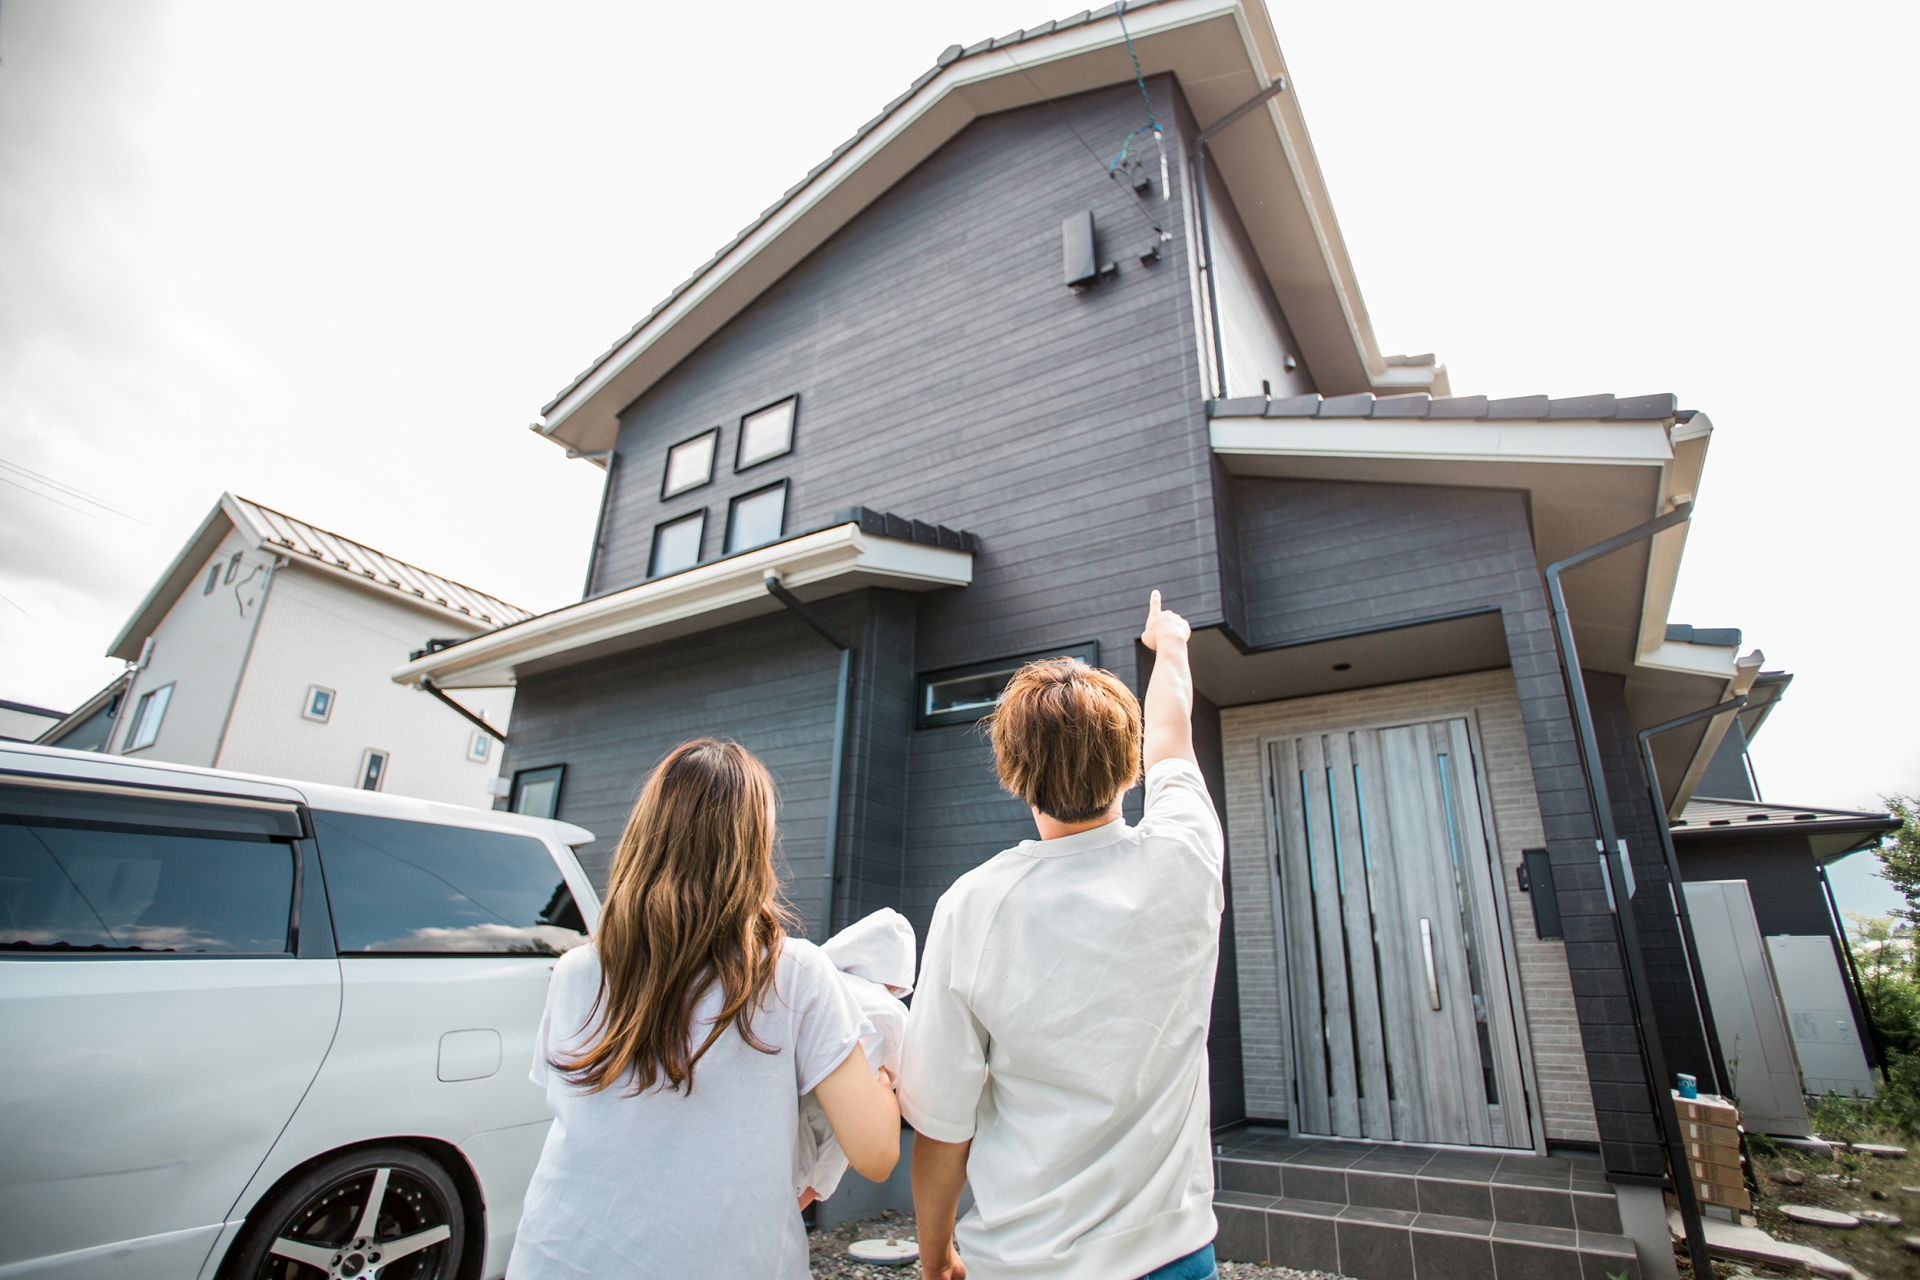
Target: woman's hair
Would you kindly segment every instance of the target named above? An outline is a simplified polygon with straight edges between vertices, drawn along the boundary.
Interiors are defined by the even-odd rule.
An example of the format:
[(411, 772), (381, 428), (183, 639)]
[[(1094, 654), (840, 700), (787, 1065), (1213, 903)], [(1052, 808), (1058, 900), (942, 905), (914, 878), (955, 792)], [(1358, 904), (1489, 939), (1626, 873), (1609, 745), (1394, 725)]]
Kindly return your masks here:
[(1142, 744), (1142, 714), (1134, 694), (1117, 676), (1074, 659), (1060, 658), (1031, 663), (1019, 670), (1006, 687), (989, 724), (997, 771), (1003, 788), (1054, 820), (1069, 823), (1088, 821), (1108, 811), (1115, 799), (1139, 779)]
[[(751, 1019), (773, 979), (788, 916), (780, 902), (773, 864), (775, 789), (769, 773), (753, 754), (735, 742), (700, 737), (673, 749), (649, 775), (614, 854), (608, 890), (593, 941), (603, 970), (600, 989), (582, 1027), (604, 1013), (598, 1037), (569, 1060), (553, 1063), (575, 1084), (597, 1093), (632, 1075), (632, 1093), (644, 1092), (663, 1079), (669, 1089), (691, 1088), (694, 1065), (731, 1025), (756, 1051), (776, 1052), (753, 1035)], [(691, 1043), (696, 1006), (717, 981), (722, 992), (719, 1012), (697, 1050)]]

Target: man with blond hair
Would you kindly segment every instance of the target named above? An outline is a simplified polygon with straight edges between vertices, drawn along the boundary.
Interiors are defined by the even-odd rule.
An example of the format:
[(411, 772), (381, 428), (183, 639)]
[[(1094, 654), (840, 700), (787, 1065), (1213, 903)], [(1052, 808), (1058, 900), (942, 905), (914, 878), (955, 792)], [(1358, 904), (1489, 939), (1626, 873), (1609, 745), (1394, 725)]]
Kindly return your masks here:
[[(1030, 664), (1011, 680), (992, 719), (992, 739), (1001, 785), (1029, 805), (1040, 837), (1006, 850), (957, 880), (936, 906), (909, 1023), (898, 1091), (902, 1112), (916, 1131), (911, 1172), (922, 1266), (927, 1280), (1210, 1280), (1215, 1274), (1206, 1039), (1222, 907), (1223, 838), (1194, 754), (1187, 621), (1162, 607), (1154, 591), (1141, 641), (1157, 655), (1142, 711), (1131, 691), (1114, 675), (1066, 658)], [(1141, 825), (1127, 826), (1120, 800), (1144, 776), (1146, 791)], [(975, 1207), (955, 1226), (962, 1183), (971, 1183)]]

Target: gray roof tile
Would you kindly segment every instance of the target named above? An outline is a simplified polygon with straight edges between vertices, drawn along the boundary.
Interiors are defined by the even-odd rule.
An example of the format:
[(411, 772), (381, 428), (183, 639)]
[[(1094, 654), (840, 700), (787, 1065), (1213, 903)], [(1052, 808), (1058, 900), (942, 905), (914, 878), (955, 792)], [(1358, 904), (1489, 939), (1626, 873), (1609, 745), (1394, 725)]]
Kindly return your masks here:
[(1543, 395), (1490, 400), (1485, 418), (1497, 420), (1510, 419), (1527, 419), (1542, 420), (1548, 418), (1550, 407), (1549, 398)]
[(1427, 416), (1431, 419), (1476, 419), (1485, 417), (1488, 411), (1489, 401), (1487, 396), (1437, 397), (1430, 404)]
[(1373, 401), (1370, 416), (1374, 418), (1422, 418), (1427, 417), (1431, 403), (1431, 397), (1423, 393), (1416, 393), (1377, 398)]
[(1686, 624), (1668, 624), (1663, 638), (1670, 642), (1739, 648), (1742, 641), (1742, 631), (1738, 628), (1699, 628)]
[(1677, 397), (1669, 392), (1664, 394), (1618, 398), (1616, 402), (1614, 417), (1618, 420), (1656, 420), (1677, 416)]
[(1610, 394), (1601, 394), (1568, 398), (1558, 398), (1551, 400), (1548, 415), (1549, 419), (1608, 419), (1614, 416), (1617, 398)]
[(1365, 417), (1370, 416), (1375, 398), (1368, 392), (1322, 399), (1317, 416), (1322, 418), (1349, 417)]
[(1235, 399), (1208, 401), (1208, 417), (1243, 416), (1259, 416), (1266, 410), (1268, 403), (1264, 397), (1248, 397)]
[(1266, 406), (1264, 416), (1271, 418), (1304, 417), (1317, 417), (1322, 400), (1318, 393), (1272, 400)]

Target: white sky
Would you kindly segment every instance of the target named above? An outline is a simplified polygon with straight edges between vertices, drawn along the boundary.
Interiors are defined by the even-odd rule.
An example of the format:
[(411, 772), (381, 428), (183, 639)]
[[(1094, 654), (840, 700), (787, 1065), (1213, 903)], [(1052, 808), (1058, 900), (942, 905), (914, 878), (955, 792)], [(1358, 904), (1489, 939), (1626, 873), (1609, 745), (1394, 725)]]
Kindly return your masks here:
[[(0, 13), (0, 544), (0, 697), (66, 709), (106, 682), (118, 666), (98, 655), (222, 489), (230, 489), (536, 610), (579, 593), (601, 474), (525, 430), (542, 403), (678, 282), (934, 61), (939, 50), (1061, 16), (1074, 0), (819, 4), (405, 3), (305, 5), (152, 0), (5, 0)], [(1383, 350), (1439, 353), (1459, 394), (1675, 393), (1717, 424), (1672, 619), (1738, 627), (1796, 680), (1753, 751), (1769, 799), (1853, 807), (1920, 786), (1920, 739), (1887, 681), (1914, 646), (1912, 485), (1920, 450), (1909, 388), (1917, 332), (1911, 51), (1920, 35), (1920, 6), (1891, 4), (1272, 4), (1272, 12)], [(17, 471), (22, 467), (131, 513), (123, 519)], [(1848, 869), (1849, 898), (1881, 909), (1871, 883)]]

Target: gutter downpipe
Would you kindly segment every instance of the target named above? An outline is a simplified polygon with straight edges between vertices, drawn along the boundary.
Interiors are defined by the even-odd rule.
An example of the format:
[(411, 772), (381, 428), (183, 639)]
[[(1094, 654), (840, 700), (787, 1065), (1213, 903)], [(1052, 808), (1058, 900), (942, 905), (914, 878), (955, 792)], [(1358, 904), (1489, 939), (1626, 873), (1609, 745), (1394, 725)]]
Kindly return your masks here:
[(484, 719), (453, 699), (429, 678), (424, 676), (419, 681), (417, 687), (435, 697), (478, 728), (494, 738), (504, 746), (508, 741), (507, 733), (494, 727)]
[(1712, 1012), (1684, 888), (1684, 884), (1670, 827), (1664, 818), (1667, 811), (1651, 746), (1652, 737), (1692, 723), (1742, 709), (1748, 702), (1747, 694), (1739, 694), (1734, 698), (1643, 730), (1638, 735), (1643, 765), (1653, 805), (1662, 816), (1660, 827), (1662, 844), (1693, 985), (1715, 1079), (1715, 1092), (1726, 1097), (1729, 1091), (1729, 1077)]
[(839, 651), (839, 660), (835, 716), (831, 754), (825, 841), (825, 870), (822, 877), (819, 941), (823, 942), (832, 936), (836, 886), (839, 868), (839, 835), (845, 744), (850, 698), (852, 646), (784, 586), (775, 572), (767, 572), (764, 583), (769, 594), (811, 627)]
[(1211, 246), (1210, 220), (1206, 198), (1205, 149), (1210, 139), (1218, 132), (1236, 122), (1285, 89), (1284, 77), (1277, 77), (1271, 85), (1196, 135), (1191, 165), (1202, 241), (1202, 272), (1206, 278), (1208, 303), (1215, 365), (1216, 395), (1223, 399), (1227, 397), (1224, 358), (1217, 294), (1214, 259)]
[[(1560, 579), (1562, 574), (1688, 521), (1692, 506), (1690, 496), (1668, 513), (1550, 565), (1545, 571), (1549, 600), (1593, 808), (1600, 832), (1600, 857), (1630, 979), (1630, 993), (1638, 1012), (1637, 1027), (1656, 1112), (1665, 1136), (1671, 1172), (1695, 1277), (1714, 1275), (1710, 1254), (1670, 1087), (1664, 1049), (1660, 1040), (1623, 861), (1625, 845), (1617, 833), (1594, 724)], [(1657, 818), (1664, 824), (1666, 814), (1662, 809)]]
[(603, 479), (603, 489), (596, 519), (595, 533), (582, 590), (582, 600), (591, 598), (594, 579), (604, 542), (606, 520), (612, 496), (619, 454), (613, 449), (585, 453), (568, 449), (568, 459), (578, 458), (603, 463), (606, 473)]

